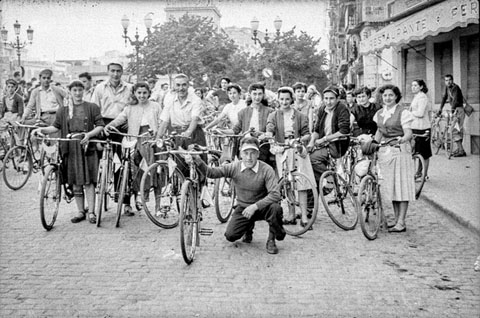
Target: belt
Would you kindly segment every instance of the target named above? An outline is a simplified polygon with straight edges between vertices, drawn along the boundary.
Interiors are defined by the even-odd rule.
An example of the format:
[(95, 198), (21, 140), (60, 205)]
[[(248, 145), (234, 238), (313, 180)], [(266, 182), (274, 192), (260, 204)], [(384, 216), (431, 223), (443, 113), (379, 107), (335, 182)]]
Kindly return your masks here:
[(187, 130), (189, 126), (189, 125), (180, 126), (174, 125), (172, 125), (172, 128), (175, 130), (182, 131), (182, 132)]
[(57, 111), (55, 110), (51, 111), (41, 111), (41, 114), (56, 114)]

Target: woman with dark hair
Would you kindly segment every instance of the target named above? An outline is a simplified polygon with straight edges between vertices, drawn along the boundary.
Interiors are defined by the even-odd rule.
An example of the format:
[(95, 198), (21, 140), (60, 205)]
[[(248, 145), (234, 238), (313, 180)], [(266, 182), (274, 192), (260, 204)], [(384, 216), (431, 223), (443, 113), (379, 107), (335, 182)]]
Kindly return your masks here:
[(411, 146), (410, 141), (412, 137), (412, 123), (415, 117), (405, 108), (398, 104), (402, 97), (401, 93), (398, 87), (393, 85), (386, 85), (379, 88), (379, 94), (381, 95), (383, 103), (383, 108), (376, 113), (373, 119), (377, 124), (378, 128), (374, 138), (378, 142), (396, 139), (398, 147), (394, 145), (380, 148), (378, 155), (378, 161), (380, 173), (383, 177), (383, 188), (386, 198), (392, 200), (395, 217), (395, 225), (391, 226), (389, 232), (406, 232), (405, 220), (409, 202), (415, 200), (414, 165), (412, 157)]
[[(431, 114), (432, 108), (427, 96), (428, 89), (425, 82), (419, 78), (413, 81), (411, 86), (412, 92), (415, 95), (410, 106), (410, 111), (414, 117), (412, 124), (412, 133), (418, 135), (424, 135), (431, 127)], [(428, 176), (429, 159), (432, 155), (430, 141), (429, 137), (415, 137), (415, 147), (414, 152), (421, 154), (425, 161), (425, 176)]]
[[(292, 88), (288, 87), (281, 87), (278, 91), (278, 100), (280, 108), (268, 116), (267, 125), (267, 131), (266, 135), (270, 137), (274, 136), (276, 141), (283, 144), (288, 137), (300, 138), (304, 144), (308, 142), (310, 138), (310, 133), (308, 125), (308, 118), (304, 114), (292, 107), (294, 96), (294, 92)], [(312, 184), (316, 184), (312, 167), (308, 153), (304, 146), (301, 151), (297, 152), (293, 149), (289, 149), (287, 154), (295, 159), (288, 161), (296, 164), (290, 168), (305, 174), (311, 181)], [(317, 191), (310, 188), (306, 185), (299, 184), (299, 187), (304, 186), (305, 188), (298, 189), (299, 191), (300, 208), (302, 212), (301, 217), (301, 225), (304, 226), (308, 223), (307, 212), (307, 190)], [(283, 165), (281, 160), (283, 156), (283, 148), (271, 150), (276, 156), (276, 163), (278, 175), (282, 176)], [(296, 215), (290, 215), (284, 219), (284, 224), (296, 224)], [(295, 210), (289, 211), (294, 214)]]
[(238, 123), (238, 115), (239, 111), (246, 107), (245, 100), (240, 99), (241, 89), (239, 85), (235, 84), (230, 84), (227, 88), (227, 92), (230, 99), (232, 103), (226, 104), (219, 116), (213, 121), (204, 128), (206, 129), (210, 129), (215, 126), (223, 120), (228, 118), (230, 129)]
[[(133, 86), (132, 90), (131, 101), (116, 118), (105, 127), (106, 134), (110, 133), (109, 127), (117, 127), (125, 123), (128, 123), (128, 134), (133, 135), (141, 135), (149, 131), (153, 135), (157, 134), (159, 120), (161, 109), (160, 104), (153, 101), (149, 100), (151, 93), (148, 83), (140, 82)], [(154, 162), (154, 149), (148, 145), (142, 145), (142, 140), (139, 139), (136, 144), (136, 150), (133, 159), (133, 189), (136, 196), (136, 207), (139, 211), (142, 207), (139, 194), (140, 187), (140, 182), (144, 171), (139, 167), (146, 167)], [(125, 206), (125, 210), (131, 213), (130, 198), (124, 201)], [(151, 180), (151, 182), (156, 182), (156, 180)]]
[(372, 120), (377, 111), (383, 107), (372, 103), (369, 100), (371, 96), (371, 90), (366, 87), (360, 87), (356, 92), (356, 97), (357, 103), (351, 112), (351, 121), (356, 122), (358, 126), (358, 130), (353, 130), (353, 136), (359, 136), (357, 135), (362, 134), (375, 135), (377, 128), (377, 124)]
[(78, 210), (77, 215), (71, 219), (71, 223), (77, 223), (86, 219), (86, 213), (84, 201), (84, 192), (85, 192), (90, 212), (89, 217), (90, 223), (96, 223), (95, 208), (95, 184), (97, 180), (99, 158), (95, 143), (88, 143), (89, 139), (99, 134), (103, 129), (104, 123), (100, 112), (100, 108), (95, 104), (83, 101), (84, 86), (82, 82), (75, 80), (68, 87), (70, 96), (66, 99), (65, 106), (58, 109), (54, 123), (48, 127), (35, 129), (32, 134), (40, 135), (61, 132), (61, 138), (66, 138), (68, 134), (81, 134), (82, 138), (75, 142), (65, 142), (60, 144), (60, 154), (64, 159), (62, 165), (66, 165), (62, 168), (66, 175), (66, 183), (73, 186), (73, 192)]

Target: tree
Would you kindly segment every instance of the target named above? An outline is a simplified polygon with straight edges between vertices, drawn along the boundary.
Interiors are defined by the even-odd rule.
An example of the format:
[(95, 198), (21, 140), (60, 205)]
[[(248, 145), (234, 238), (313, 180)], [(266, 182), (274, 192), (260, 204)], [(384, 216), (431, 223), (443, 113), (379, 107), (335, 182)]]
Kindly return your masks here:
[(153, 77), (157, 74), (167, 74), (171, 76), (176, 73), (186, 73), (196, 84), (203, 83), (202, 76), (207, 73), (209, 78), (214, 80), (219, 77), (224, 76), (230, 68), (229, 59), (236, 54), (237, 48), (233, 40), (229, 39), (227, 35), (217, 30), (211, 19), (203, 17), (185, 15), (178, 20), (172, 19), (161, 25), (155, 26), (147, 44), (142, 51), (142, 64), (147, 65), (144, 69), (144, 76), (149, 77)]
[(295, 34), (295, 27), (290, 30), (282, 34), (277, 38), (268, 43), (262, 43), (264, 49), (262, 53), (257, 54), (256, 59), (256, 72), (260, 72), (264, 67), (269, 67), (274, 71), (273, 86), (277, 86), (292, 85), (299, 80), (308, 84), (314, 84), (318, 87), (323, 87), (327, 85), (327, 77), (325, 71), (321, 68), (328, 65), (327, 54), (325, 50), (318, 52), (316, 47), (321, 39), (316, 40), (305, 32), (301, 31), (299, 35)]

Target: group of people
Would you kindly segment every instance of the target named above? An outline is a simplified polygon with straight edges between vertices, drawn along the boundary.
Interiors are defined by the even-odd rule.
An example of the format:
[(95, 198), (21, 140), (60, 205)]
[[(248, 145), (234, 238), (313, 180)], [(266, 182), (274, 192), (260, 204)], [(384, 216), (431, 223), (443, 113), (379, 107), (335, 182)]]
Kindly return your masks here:
[[(378, 160), (383, 177), (385, 197), (393, 202), (395, 221), (390, 232), (406, 232), (406, 218), (409, 202), (415, 200), (413, 151), (420, 152), (427, 162), (432, 153), (427, 139), (418, 138), (412, 151), (410, 142), (414, 134), (421, 135), (431, 127), (431, 105), (426, 94), (428, 89), (424, 81), (419, 79), (412, 82), (412, 91), (415, 96), (409, 108), (401, 104), (402, 94), (397, 86), (385, 85), (375, 90), (381, 100), (380, 104), (372, 103), (372, 91), (366, 87), (347, 91), (348, 102), (342, 98), (340, 89), (331, 85), (320, 93), (314, 87), (301, 83), (279, 88), (276, 94), (270, 96), (264, 85), (255, 83), (249, 86), (246, 100), (241, 99), (242, 88), (227, 78), (221, 79), (221, 88), (203, 98), (203, 92), (191, 88), (188, 75), (180, 74), (175, 76), (172, 89), (152, 96), (152, 85), (144, 81), (133, 85), (122, 80), (123, 65), (111, 62), (107, 67), (109, 79), (92, 88), (90, 75), (86, 72), (69, 85), (67, 92), (51, 85), (52, 71), (47, 69), (40, 73), (40, 86), (33, 90), (26, 108), (14, 94), (15, 82), (7, 80), (7, 93), (3, 100), (0, 118), (7, 119), (14, 114), (22, 123), (32, 119), (43, 121), (48, 127), (35, 129), (33, 133), (40, 135), (56, 133), (63, 137), (73, 133), (80, 134), (79, 140), (59, 149), (67, 166), (66, 182), (72, 185), (78, 212), (71, 221), (75, 223), (85, 220), (95, 223), (94, 189), (97, 178), (100, 151), (90, 139), (110, 134), (113, 127), (132, 135), (140, 135), (148, 131), (153, 137), (160, 138), (172, 130), (185, 138), (180, 146), (187, 149), (190, 144), (206, 145), (205, 130), (213, 129), (226, 118), (229, 124), (218, 129), (222, 133), (246, 134), (238, 148), (240, 160), (215, 168), (205, 166), (205, 158), (196, 158), (201, 174), (209, 178), (232, 177), (237, 197), (237, 204), (225, 234), (228, 241), (235, 241), (243, 237), (244, 242), (251, 242), (255, 220), (265, 220), (270, 224), (266, 248), (268, 253), (279, 253), (275, 241), (285, 238), (284, 223), (293, 223), (299, 217), (302, 227), (308, 222), (307, 190), (318, 190), (305, 188), (299, 189), (302, 215), (285, 215), (278, 203), (280, 199), (278, 181), (282, 166), (277, 163), (280, 154), (269, 147), (260, 147), (259, 139), (272, 139), (280, 143), (291, 137), (299, 139), (304, 147), (294, 152), (296, 168), (307, 176), (317, 188), (320, 177), (327, 168), (329, 156), (336, 158), (343, 156), (349, 147), (349, 139), (337, 140), (341, 136), (368, 134), (377, 142), (396, 139), (397, 147), (381, 147)], [(136, 164), (143, 160), (149, 165), (155, 161), (153, 150), (138, 143), (134, 158)], [(447, 83), (447, 96), (441, 106), (448, 100), (453, 106), (458, 115), (462, 108), (455, 106), (456, 89)], [(138, 194), (141, 170), (137, 168), (134, 189), (137, 209), (142, 209)], [(206, 124), (204, 119), (212, 109), (206, 106), (207, 99), (219, 116)], [(123, 203), (125, 215), (134, 215), (130, 199), (127, 195)], [(186, 175), (188, 171), (188, 164), (179, 159), (179, 169)], [(328, 147), (315, 147), (319, 143), (328, 144)], [(90, 210), (85, 209), (85, 196)], [(462, 156), (461, 139), (458, 152)]]

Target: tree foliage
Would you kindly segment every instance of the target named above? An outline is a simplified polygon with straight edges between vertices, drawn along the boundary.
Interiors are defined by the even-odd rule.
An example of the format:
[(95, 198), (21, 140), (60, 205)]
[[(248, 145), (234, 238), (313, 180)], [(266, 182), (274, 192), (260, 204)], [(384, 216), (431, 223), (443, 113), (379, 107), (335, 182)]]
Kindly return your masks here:
[[(262, 75), (262, 70), (266, 67), (272, 68), (275, 77), (267, 80), (268, 86), (274, 89), (283, 85), (291, 85), (298, 80), (309, 84), (313, 83), (321, 87), (326, 85), (327, 79), (322, 67), (327, 65), (327, 55), (325, 51), (317, 52), (318, 41), (304, 32), (296, 34), (294, 28), (282, 34), (274, 40), (262, 44), (262, 52), (253, 56), (241, 51), (231, 38), (224, 32), (216, 28), (211, 19), (197, 16), (185, 15), (178, 20), (172, 19), (163, 24), (155, 26), (146, 46), (141, 49), (139, 68), (143, 78), (153, 77), (157, 75), (170, 75), (178, 73), (185, 73), (193, 80), (196, 86), (213, 86), (222, 77), (228, 77), (245, 88), (251, 83), (266, 80)], [(131, 63), (129, 69), (135, 73), (136, 63)], [(208, 74), (208, 81), (203, 80), (204, 74)]]
[(256, 58), (256, 65), (257, 71), (265, 67), (269, 67), (274, 71), (273, 86), (293, 85), (294, 82), (301, 81), (309, 84), (313, 83), (320, 87), (326, 86), (327, 80), (326, 75), (321, 66), (327, 66), (327, 52), (324, 50), (317, 52), (317, 46), (320, 40), (316, 40), (305, 32), (301, 31), (299, 35), (295, 34), (293, 27), (291, 30), (284, 33), (269, 43), (262, 43), (263, 51)]
[(156, 26), (149, 39), (148, 43), (142, 52), (143, 58), (142, 64), (149, 65), (143, 69), (144, 76), (152, 77), (157, 74), (167, 74), (184, 73), (191, 77), (195, 82), (201, 82), (203, 74), (208, 74), (210, 78), (215, 78), (219, 76), (223, 76), (229, 69), (229, 59), (238, 50), (233, 40), (229, 39), (227, 35), (217, 31), (211, 19), (195, 16), (185, 15), (178, 20), (172, 19), (161, 25)]

